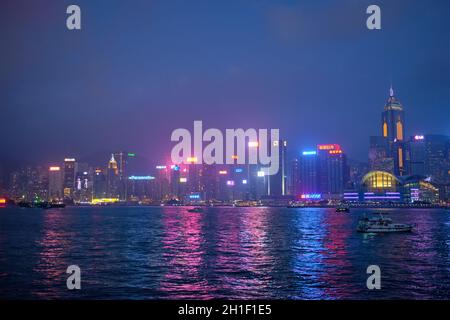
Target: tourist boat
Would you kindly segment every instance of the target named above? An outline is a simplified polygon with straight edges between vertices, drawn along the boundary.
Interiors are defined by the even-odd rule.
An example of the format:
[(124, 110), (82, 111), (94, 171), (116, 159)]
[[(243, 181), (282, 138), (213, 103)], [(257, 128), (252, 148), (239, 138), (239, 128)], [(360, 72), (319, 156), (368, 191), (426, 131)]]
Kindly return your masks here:
[(200, 213), (204, 212), (204, 209), (200, 207), (194, 207), (196, 208), (188, 209), (188, 212), (195, 213)]
[(38, 208), (42, 209), (59, 208), (65, 208), (66, 205), (64, 203), (58, 202), (50, 202), (44, 201), (30, 202), (22, 201), (18, 203), (18, 206), (24, 208)]
[(384, 217), (382, 214), (379, 214), (379, 217), (369, 218), (365, 217), (359, 220), (359, 223), (357, 229), (358, 232), (369, 233), (377, 233), (398, 232), (411, 232), (414, 226), (413, 224), (406, 224), (392, 223), (392, 219)]
[(305, 204), (303, 203), (296, 202), (292, 202), (286, 207), (289, 208), (301, 208), (305, 207)]
[(61, 202), (51, 202), (49, 204), (51, 209), (52, 208), (65, 208), (66, 204), (65, 204)]
[(340, 205), (336, 207), (335, 211), (338, 212), (350, 212), (350, 210), (349, 206), (341, 205)]

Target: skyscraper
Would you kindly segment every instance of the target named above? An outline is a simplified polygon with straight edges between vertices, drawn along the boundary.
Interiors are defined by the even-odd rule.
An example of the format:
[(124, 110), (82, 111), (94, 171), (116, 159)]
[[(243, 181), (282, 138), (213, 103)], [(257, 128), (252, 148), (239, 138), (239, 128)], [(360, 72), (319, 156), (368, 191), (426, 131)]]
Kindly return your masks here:
[(104, 198), (106, 198), (107, 192), (107, 180), (105, 175), (102, 169), (97, 167), (94, 171), (93, 178), (93, 198), (99, 199)]
[(72, 158), (65, 158), (64, 163), (64, 168), (63, 187), (64, 197), (69, 199), (73, 199), (73, 195), (75, 184), (76, 161), (76, 159)]
[(183, 190), (183, 185), (180, 181), (181, 175), (181, 170), (180, 166), (176, 165), (171, 165), (170, 168), (170, 180), (171, 196), (179, 200), (180, 199), (181, 199), (185, 192), (185, 190)]
[(299, 164), (300, 168), (300, 194), (308, 194), (319, 193), (319, 173), (318, 169), (319, 165), (318, 158), (316, 149), (309, 151), (303, 151)]
[(289, 187), (288, 187), (290, 196), (291, 195), (298, 195), (300, 192), (301, 181), (300, 178), (300, 162), (298, 158), (295, 158), (291, 160), (290, 164), (289, 181), (288, 183)]
[(347, 168), (346, 157), (339, 144), (329, 144), (327, 145), (318, 145), (317, 149), (318, 159), (318, 176), (319, 190), (322, 195), (327, 194), (330, 198), (334, 195), (341, 195), (343, 192), (344, 186), (347, 179)]
[(430, 177), (431, 181), (442, 186), (449, 183), (449, 147), (450, 143), (449, 141), (449, 137), (444, 135), (424, 135), (425, 145), (425, 151), (426, 155), (425, 164), (425, 173)]
[(93, 192), (93, 183), (92, 170), (84, 168), (87, 170), (78, 170), (76, 174), (75, 185), (74, 197), (75, 201), (80, 202), (86, 203), (92, 201)]
[(279, 169), (277, 173), (268, 177), (269, 185), (268, 194), (271, 196), (284, 196), (288, 194), (287, 189), (287, 144), (286, 140), (281, 140), (277, 141), (271, 141), (275, 146), (278, 145), (278, 149)]
[(171, 168), (165, 165), (159, 165), (157, 166), (156, 167), (156, 179), (154, 185), (155, 183), (155, 193), (154, 197), (158, 200), (166, 200), (169, 196), (171, 192), (170, 187), (170, 180)]
[(410, 175), (426, 175), (425, 168), (426, 158), (426, 148), (425, 139), (423, 135), (416, 135), (411, 137), (409, 142), (407, 146), (408, 146), (407, 159), (408, 170)]
[(61, 168), (58, 166), (51, 166), (49, 169), (49, 192), (48, 197), (50, 201), (58, 201), (63, 199), (63, 180)]
[(394, 91), (391, 85), (389, 97), (382, 113), (381, 121), (382, 131), (382, 136), (387, 140), (387, 156), (394, 159), (394, 173), (397, 175), (403, 175), (406, 173), (405, 168), (405, 157), (404, 134), (404, 114), (403, 107), (399, 100), (394, 95)]
[(135, 157), (135, 153), (121, 151), (113, 153), (114, 158), (117, 163), (117, 169), (118, 175), (117, 173), (118, 178), (116, 184), (117, 182), (117, 189), (119, 196), (121, 200), (127, 200), (127, 189), (128, 183), (127, 179), (130, 174), (129, 171), (129, 166), (130, 160)]
[(114, 153), (113, 155), (112, 153), (110, 161), (108, 162), (107, 173), (107, 188), (106, 192), (108, 197), (113, 198), (118, 198), (119, 196), (118, 187), (119, 175), (119, 171), (117, 162), (114, 157)]
[(381, 116), (381, 136), (370, 136), (369, 159), (369, 166), (370, 170), (376, 170), (385, 171), (399, 176), (407, 174), (406, 154), (404, 136), (405, 136), (404, 127), (404, 114), (403, 107), (399, 100), (394, 95), (394, 91), (391, 85), (389, 96)]

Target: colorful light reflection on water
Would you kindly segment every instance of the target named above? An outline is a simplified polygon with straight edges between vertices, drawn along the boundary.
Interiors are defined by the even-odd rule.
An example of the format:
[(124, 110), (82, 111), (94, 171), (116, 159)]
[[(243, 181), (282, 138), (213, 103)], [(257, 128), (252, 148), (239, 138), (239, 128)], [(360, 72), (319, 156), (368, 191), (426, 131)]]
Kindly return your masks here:
[[(64, 209), (35, 209), (3, 208), (0, 212), (0, 298), (49, 299), (63, 298), (76, 299), (311, 299), (450, 299), (450, 217), (447, 210), (388, 210), (395, 221), (416, 223), (419, 229), (411, 234), (366, 235), (355, 232), (358, 218), (363, 214), (363, 210), (354, 210), (350, 213), (337, 213), (332, 209), (242, 208), (208, 208), (202, 213), (190, 213), (182, 207), (118, 207), (74, 208), (68, 207)], [(366, 267), (371, 264), (378, 264), (382, 271), (382, 291), (370, 291), (366, 289)], [(66, 290), (66, 267), (72, 264), (79, 265), (82, 271), (82, 288), (79, 292)]]

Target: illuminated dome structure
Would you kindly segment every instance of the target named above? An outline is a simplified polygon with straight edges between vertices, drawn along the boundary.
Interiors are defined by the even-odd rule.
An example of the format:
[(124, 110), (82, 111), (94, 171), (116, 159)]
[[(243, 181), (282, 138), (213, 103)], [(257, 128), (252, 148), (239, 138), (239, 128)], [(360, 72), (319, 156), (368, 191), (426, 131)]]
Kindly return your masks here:
[(365, 201), (401, 201), (401, 195), (399, 191), (400, 187), (400, 182), (398, 178), (392, 174), (388, 172), (382, 171), (371, 171), (364, 176), (362, 180), (362, 185), (364, 190), (363, 199)]
[(382, 171), (372, 171), (363, 176), (362, 183), (366, 190), (370, 192), (393, 192), (397, 191), (399, 184), (399, 180), (392, 174), (388, 172)]

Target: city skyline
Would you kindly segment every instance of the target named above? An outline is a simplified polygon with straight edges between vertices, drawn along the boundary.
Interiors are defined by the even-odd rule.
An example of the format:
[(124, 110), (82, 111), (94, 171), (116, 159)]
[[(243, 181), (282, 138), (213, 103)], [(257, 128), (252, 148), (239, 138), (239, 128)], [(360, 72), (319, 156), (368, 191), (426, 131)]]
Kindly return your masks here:
[(27, 300), (66, 301), (149, 301), (150, 310), (177, 318), (279, 317), (283, 311), (299, 312), (297, 301), (310, 300), (332, 301), (450, 300), (450, 40), (450, 0), (222, 0), (101, 0), (2, 0), (0, 13), (2, 53), (0, 59), (0, 302)]
[[(383, 9), (383, 30), (369, 32), (363, 23), (366, 1), (356, 4), (348, 0), (341, 6), (329, 2), (313, 4), (259, 2), (220, 4), (202, 2), (169, 6), (163, 3), (138, 1), (135, 6), (125, 8), (117, 2), (110, 2), (108, 14), (97, 4), (81, 1), (87, 24), (79, 33), (71, 33), (57, 26), (64, 20), (56, 12), (66, 4), (55, 5), (45, 1), (38, 5), (26, 2), (34, 11), (48, 16), (45, 22), (38, 21), (10, 3), (7, 16), (0, 16), (5, 25), (17, 26), (10, 35), (6, 35), (7, 26), (0, 31), (5, 40), (5, 58), (0, 61), (4, 86), (1, 94), (2, 116), (8, 120), (0, 127), (1, 164), (42, 162), (49, 161), (62, 154), (73, 154), (90, 161), (112, 151), (128, 149), (156, 162), (166, 152), (171, 130), (191, 125), (193, 120), (202, 120), (207, 126), (220, 128), (249, 127), (280, 128), (282, 137), (290, 142), (290, 153), (318, 143), (339, 142), (347, 151), (351, 159), (367, 161), (367, 135), (378, 134), (378, 125), (369, 120), (379, 115), (391, 82), (408, 115), (406, 119), (407, 134), (450, 134), (446, 119), (450, 117), (448, 85), (450, 81), (449, 62), (441, 58), (450, 54), (449, 42), (443, 40), (449, 23), (444, 15), (449, 2), (441, 1), (426, 9), (429, 15), (423, 14), (425, 3), (404, 1), (380, 2)], [(26, 59), (14, 53), (24, 50), (32, 58)], [(409, 20), (412, 15), (420, 17), (412, 25)], [(167, 21), (158, 20), (158, 14), (165, 14)], [(42, 68), (51, 60), (53, 68)], [(323, 6), (330, 15), (324, 15)], [(343, 41), (333, 41), (334, 36)]]

